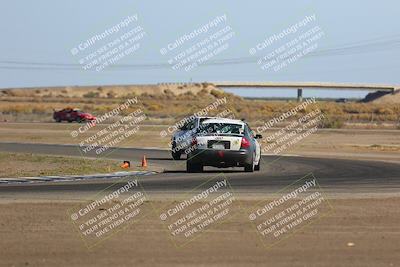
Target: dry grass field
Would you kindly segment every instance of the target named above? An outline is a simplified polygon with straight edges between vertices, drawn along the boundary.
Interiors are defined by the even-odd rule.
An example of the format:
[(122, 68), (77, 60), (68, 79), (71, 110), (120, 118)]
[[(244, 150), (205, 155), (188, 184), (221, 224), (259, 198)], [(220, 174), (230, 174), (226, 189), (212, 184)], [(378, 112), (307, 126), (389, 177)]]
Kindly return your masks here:
[(0, 178), (7, 177), (43, 176), (54, 175), (72, 175), (87, 174), (106, 173), (120, 171), (122, 170), (119, 166), (120, 163), (115, 160), (95, 159), (97, 160), (78, 158), (66, 157), (41, 155), (26, 153), (16, 153), (0, 152)]
[[(238, 118), (244, 118), (254, 124), (266, 121), (283, 113), (298, 105), (297, 101), (274, 101), (245, 99), (223, 91), (210, 84), (205, 83), (201, 84), (186, 85), (122, 86), (40, 88), (20, 89), (8, 89), (0, 91), (0, 121), (19, 122), (51, 122), (53, 109), (61, 109), (67, 107), (74, 107), (99, 116), (115, 108), (130, 98), (137, 97), (141, 107), (151, 123), (172, 123), (178, 119), (192, 114), (206, 107), (217, 99), (226, 97), (227, 103), (219, 106), (217, 110), (211, 110), (209, 114), (214, 115), (226, 110)], [(321, 126), (327, 128), (356, 127), (381, 128), (385, 127), (397, 128), (400, 121), (400, 104), (395, 101), (376, 101), (368, 103), (349, 102), (345, 103), (337, 103), (330, 101), (316, 101), (318, 103), (308, 106), (306, 110), (301, 110), (297, 117), (316, 109), (320, 109), (324, 114), (326, 118)], [(122, 111), (121, 115), (128, 114), (138, 107), (133, 106)]]

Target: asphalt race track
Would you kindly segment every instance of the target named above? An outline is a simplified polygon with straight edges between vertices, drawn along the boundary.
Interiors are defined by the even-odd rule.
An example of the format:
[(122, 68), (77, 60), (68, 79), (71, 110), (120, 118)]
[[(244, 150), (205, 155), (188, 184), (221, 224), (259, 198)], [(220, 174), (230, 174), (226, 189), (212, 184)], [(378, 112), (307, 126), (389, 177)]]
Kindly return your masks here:
[[(174, 161), (171, 157), (169, 151), (153, 149), (118, 148), (104, 157), (113, 159), (128, 160), (137, 164), (143, 155), (147, 156), (150, 171), (155, 166), (164, 170), (164, 171), (154, 175), (139, 177), (140, 181), (146, 192), (166, 192), (187, 191), (191, 190), (210, 178), (221, 175), (227, 178), (234, 190), (244, 193), (264, 193), (275, 192), (308, 174), (313, 173), (322, 188), (328, 192), (351, 192), (371, 193), (380, 192), (396, 192), (400, 187), (400, 164), (369, 161), (288, 156), (262, 156), (261, 172), (247, 173), (243, 172), (242, 168), (226, 169), (206, 168), (204, 173), (185, 173), (185, 160)], [(115, 179), (100, 179), (98, 180), (50, 183), (23, 184), (8, 184), (0, 185), (0, 193), (27, 192), (71, 191), (76, 192), (96, 192), (105, 188), (109, 185), (116, 183)], [(28, 144), (10, 143), (0, 143), (0, 151), (33, 153), (69, 156), (82, 156), (82, 152), (77, 146), (69, 145)], [(88, 155), (88, 157), (94, 157), (93, 153)]]

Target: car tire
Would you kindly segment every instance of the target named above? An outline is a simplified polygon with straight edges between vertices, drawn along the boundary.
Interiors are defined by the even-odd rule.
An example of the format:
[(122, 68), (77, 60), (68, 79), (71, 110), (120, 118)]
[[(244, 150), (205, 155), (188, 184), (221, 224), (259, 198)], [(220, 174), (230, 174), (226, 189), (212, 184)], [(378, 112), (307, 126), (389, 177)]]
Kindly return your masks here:
[(253, 153), (252, 162), (251, 164), (245, 164), (244, 169), (245, 172), (254, 172), (255, 169), (254, 160), (255, 155)]
[(172, 144), (171, 153), (173, 159), (176, 160), (180, 160), (182, 152), (180, 150), (176, 151), (175, 152), (176, 148), (176, 144), (175, 140)]
[(203, 172), (203, 167), (204, 169), (203, 165), (199, 164), (196, 164), (191, 161), (192, 160), (187, 160), (186, 163), (186, 169), (188, 173), (194, 173)]
[(257, 165), (255, 165), (254, 170), (256, 171), (260, 171), (260, 167), (261, 159), (259, 159), (259, 161)]
[(176, 160), (180, 160), (181, 158), (181, 152), (180, 151), (174, 152), (172, 150), (171, 154), (173, 159)]
[(61, 119), (58, 118), (54, 120), (58, 123), (61, 123)]

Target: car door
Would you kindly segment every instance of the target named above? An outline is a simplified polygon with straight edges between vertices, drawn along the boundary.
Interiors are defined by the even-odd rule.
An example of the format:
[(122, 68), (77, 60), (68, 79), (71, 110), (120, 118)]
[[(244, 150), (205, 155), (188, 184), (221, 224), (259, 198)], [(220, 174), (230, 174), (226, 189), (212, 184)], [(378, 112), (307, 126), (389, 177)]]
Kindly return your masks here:
[(68, 120), (68, 118), (69, 118), (67, 114), (68, 114), (68, 110), (65, 109), (60, 111), (60, 116), (62, 120)]
[(78, 112), (74, 110), (74, 111), (71, 112), (71, 120), (76, 121), (77, 120), (79, 116)]
[(72, 110), (66, 110), (63, 112), (64, 118), (64, 120), (70, 121), (72, 116)]

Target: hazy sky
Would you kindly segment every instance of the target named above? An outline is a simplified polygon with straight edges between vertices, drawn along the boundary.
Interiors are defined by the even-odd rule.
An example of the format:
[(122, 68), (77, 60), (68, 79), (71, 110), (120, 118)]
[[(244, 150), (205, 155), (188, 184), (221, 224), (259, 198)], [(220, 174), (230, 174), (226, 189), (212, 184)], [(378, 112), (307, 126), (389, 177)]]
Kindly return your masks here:
[[(197, 1), (145, 1), (73, 0), (65, 1), (43, 0), (2, 0), (0, 6), (0, 28), (2, 36), (0, 44), (0, 88), (15, 87), (69, 85), (117, 84), (226, 80), (265, 81), (326, 81), (351, 82), (400, 83), (399, 67), (400, 51), (400, 27), (399, 18), (400, 2), (395, 0), (364, 0), (308, 1), (304, 0), (268, 1), (213, 1), (209, 0)], [(168, 64), (168, 56), (163, 56), (159, 51), (177, 38), (198, 28), (216, 17), (226, 14), (226, 23), (236, 35), (229, 41), (229, 48), (214, 56), (213, 61), (223, 61), (241, 58), (236, 65), (232, 63), (200, 66), (190, 71), (172, 69)], [(279, 71), (264, 71), (257, 64), (257, 58), (252, 58), (248, 50), (267, 38), (313, 14), (317, 15), (314, 24), (319, 26), (325, 34), (318, 42), (318, 47), (315, 55), (302, 58)], [(79, 56), (71, 55), (71, 49), (93, 36), (103, 32), (127, 17), (138, 14), (138, 20), (128, 27), (140, 25), (147, 35), (140, 41), (140, 49), (118, 61), (119, 68), (107, 68), (102, 71), (84, 70), (79, 65)], [(193, 40), (187, 44), (194, 44), (202, 38)], [(157, 67), (148, 67), (149, 63)], [(293, 34), (288, 40), (297, 36)]]

